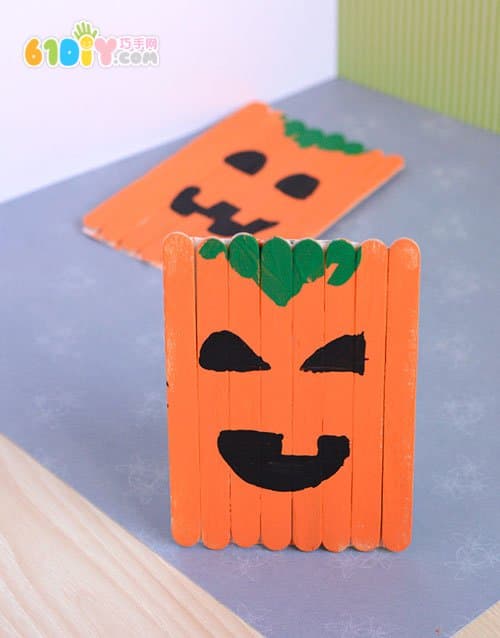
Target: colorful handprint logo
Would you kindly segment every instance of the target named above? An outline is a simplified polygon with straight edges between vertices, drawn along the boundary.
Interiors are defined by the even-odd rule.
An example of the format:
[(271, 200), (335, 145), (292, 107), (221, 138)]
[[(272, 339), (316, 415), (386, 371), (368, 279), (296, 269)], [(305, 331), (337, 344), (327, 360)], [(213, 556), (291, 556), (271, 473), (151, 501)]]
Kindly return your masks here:
[(43, 40), (37, 37), (29, 38), (24, 46), (23, 57), (25, 64), (30, 67), (38, 67), (45, 64), (50, 67), (73, 67), (78, 66), (86, 68), (92, 67), (95, 59), (101, 67), (107, 68), (113, 66), (155, 66), (159, 64), (159, 40), (156, 36), (136, 35), (111, 36), (105, 37), (99, 34), (99, 30), (90, 21), (82, 20), (74, 24), (72, 36), (59, 39), (51, 37)]

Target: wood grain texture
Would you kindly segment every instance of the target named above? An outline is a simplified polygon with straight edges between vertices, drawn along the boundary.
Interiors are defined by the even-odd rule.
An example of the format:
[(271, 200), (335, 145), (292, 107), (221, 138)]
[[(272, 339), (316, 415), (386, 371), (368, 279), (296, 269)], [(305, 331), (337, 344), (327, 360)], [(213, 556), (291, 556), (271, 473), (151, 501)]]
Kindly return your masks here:
[(500, 601), (498, 601), (470, 623), (468, 624), (454, 635), (454, 638), (498, 638), (500, 635)]
[(196, 636), (260, 636), (257, 632), (171, 566), (140, 543), (83, 498), (35, 462), (6, 438), (0, 435), (0, 587), (0, 635), (6, 638), (119, 636), (123, 637)]

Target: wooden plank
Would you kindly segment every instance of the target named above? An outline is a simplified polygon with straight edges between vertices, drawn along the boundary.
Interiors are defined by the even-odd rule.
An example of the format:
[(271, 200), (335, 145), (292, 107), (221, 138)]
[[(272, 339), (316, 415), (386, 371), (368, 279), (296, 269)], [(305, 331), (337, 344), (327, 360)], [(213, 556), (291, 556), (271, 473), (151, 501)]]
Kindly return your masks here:
[(171, 525), (173, 538), (182, 545), (192, 545), (200, 540), (200, 488), (198, 402), (192, 398), (198, 393), (195, 281), (195, 249), (192, 239), (180, 233), (169, 235), (164, 244), (164, 301), (166, 361), (169, 405), (168, 418), (170, 483), (171, 489)]
[(408, 546), (411, 540), (413, 476), (414, 430), (418, 335), (418, 311), (420, 256), (417, 244), (409, 239), (399, 239), (390, 247), (389, 254), (388, 298), (384, 427), (383, 488), (382, 543), (388, 549), (399, 551)]
[[(202, 541), (208, 548), (221, 549), (230, 542), (230, 486), (229, 469), (219, 453), (217, 445), (219, 432), (229, 428), (229, 380), (227, 371), (218, 372), (211, 369), (205, 369), (200, 365), (198, 371), (198, 387), (200, 447), (201, 498)], [(228, 302), (228, 264), (225, 253), (227, 249), (223, 242), (212, 238), (198, 243), (196, 255), (197, 340), (199, 353), (206, 339), (212, 334), (227, 328), (229, 315)], [(215, 258), (204, 258), (204, 246), (218, 245), (220, 252)]]
[[(233, 268), (229, 267), (229, 329), (240, 338), (257, 354), (261, 355), (260, 312), (260, 290), (258, 284), (260, 268), (260, 248), (256, 239), (249, 235), (241, 235), (235, 236), (229, 245), (229, 261), (233, 262), (239, 259), (240, 272), (247, 266), (247, 272), (255, 272), (256, 280), (243, 276)], [(260, 537), (261, 489), (244, 481), (232, 471), (230, 477), (231, 509), (231, 539), (238, 545), (246, 547), (259, 543)], [(260, 400), (261, 370), (244, 371), (229, 371), (230, 428), (234, 430), (260, 430)], [(247, 264), (241, 264), (241, 260), (246, 258)]]
[(356, 374), (354, 380), (354, 400), (352, 454), (352, 507), (351, 540), (353, 546), (362, 551), (372, 550), (379, 545), (381, 534), (384, 392), (385, 349), (386, 337), (387, 272), (388, 252), (384, 244), (376, 239), (363, 242), (361, 260), (356, 276), (355, 322), (356, 335), (363, 333), (366, 345), (366, 357), (364, 375)]
[[(351, 276), (340, 285), (334, 285), (327, 282), (339, 268), (339, 252), (342, 257), (342, 262), (346, 271), (355, 272), (355, 252), (347, 248), (345, 240), (335, 240), (326, 245), (327, 255), (327, 269), (325, 277), (325, 343), (346, 335), (353, 335), (355, 331), (355, 288), (356, 274)], [(350, 545), (351, 535), (351, 494), (352, 472), (352, 445), (350, 455), (345, 459), (343, 467), (333, 476), (322, 485), (323, 513), (323, 544), (328, 550), (338, 552), (343, 550)], [(333, 372), (324, 375), (324, 389), (325, 399), (324, 404), (323, 435), (347, 436), (351, 444), (352, 438), (354, 372)]]
[(456, 633), (455, 633), (453, 638), (498, 638), (500, 635), (500, 601), (498, 601), (479, 616)]
[(0, 436), (0, 557), (0, 582), (2, 589), (0, 600), (0, 635), (12, 638), (37, 638), (44, 635), (53, 638), (100, 636), (119, 636), (124, 638), (178, 636), (255, 636), (259, 634), (166, 562), (143, 545), (78, 494), (52, 475), (4, 437)]
[[(261, 431), (283, 434), (282, 447), (282, 454), (293, 454), (292, 443), (292, 308), (290, 303), (281, 306), (264, 291), (272, 286), (275, 279), (281, 289), (291, 289), (293, 268), (292, 252), (290, 244), (279, 238), (273, 238), (261, 244), (261, 277), (262, 281), (261, 300), (261, 332), (262, 354), (272, 368), (261, 375)], [(265, 489), (262, 494), (261, 529), (261, 542), (270, 549), (281, 549), (289, 545), (292, 539), (292, 498), (290, 492), (281, 492)], [(278, 272), (279, 280), (275, 277)]]
[[(292, 307), (293, 343), (293, 415), (292, 428), (293, 454), (317, 456), (318, 452), (318, 440), (322, 433), (323, 425), (323, 375), (312, 372), (301, 371), (301, 366), (308, 357), (324, 344), (324, 252), (319, 243), (310, 239), (304, 239), (293, 245), (293, 274), (295, 281), (304, 281), (302, 288), (290, 302)], [(292, 496), (292, 539), (295, 546), (304, 551), (315, 550), (322, 542), (322, 493), (319, 485), (294, 492)]]

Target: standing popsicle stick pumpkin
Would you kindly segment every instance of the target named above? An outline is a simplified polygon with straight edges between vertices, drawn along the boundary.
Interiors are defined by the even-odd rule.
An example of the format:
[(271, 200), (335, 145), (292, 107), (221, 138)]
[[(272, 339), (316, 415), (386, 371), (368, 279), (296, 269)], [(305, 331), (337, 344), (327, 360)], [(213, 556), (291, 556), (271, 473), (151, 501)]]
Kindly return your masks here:
[[(221, 549), (231, 540), (246, 547), (259, 541), (269, 549), (280, 549), (291, 543), (306, 551), (322, 545), (337, 552), (349, 545), (367, 551), (382, 544), (391, 549), (404, 549), (410, 538), (419, 259), (417, 246), (409, 240), (399, 240), (389, 249), (374, 239), (357, 246), (344, 240), (317, 242), (308, 239), (291, 242), (276, 237), (261, 243), (249, 235), (238, 235), (228, 242), (209, 237), (194, 249), (187, 236), (174, 232), (165, 242), (166, 341), (169, 378), (175, 381), (169, 397), (169, 425), (174, 536), (182, 545), (195, 543), (197, 528), (205, 546)], [(187, 428), (199, 442), (199, 469), (193, 480), (181, 467), (184, 460), (195, 455), (180, 448), (190, 441), (179, 432)], [(199, 520), (192, 502), (197, 489), (200, 501)], [(195, 297), (196, 331), (192, 319), (193, 302), (183, 297)], [(197, 397), (197, 411), (183, 404)], [(179, 304), (171, 302), (173, 292), (179, 295)], [(178, 329), (188, 318), (186, 331)], [(187, 489), (190, 499), (180, 497)]]

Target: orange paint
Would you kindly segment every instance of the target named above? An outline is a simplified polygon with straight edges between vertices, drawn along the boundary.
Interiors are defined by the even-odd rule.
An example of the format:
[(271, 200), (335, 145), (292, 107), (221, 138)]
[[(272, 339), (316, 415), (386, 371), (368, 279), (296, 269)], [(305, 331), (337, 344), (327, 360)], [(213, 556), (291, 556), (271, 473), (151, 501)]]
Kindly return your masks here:
[[(283, 436), (282, 450), (284, 454), (293, 454), (292, 405), (293, 398), (292, 343), (293, 316), (291, 304), (281, 308), (261, 290), (261, 340), (263, 357), (272, 364), (271, 370), (261, 373), (261, 431), (280, 432)], [(292, 542), (292, 497), (290, 492), (277, 492), (263, 489), (261, 504), (261, 543), (268, 548), (275, 550), (282, 549)], [(266, 250), (265, 241), (261, 247), (261, 253)], [(269, 276), (263, 270), (260, 277)], [(290, 267), (293, 261), (290, 253)]]
[(387, 270), (387, 249), (381, 241), (369, 240), (362, 244), (362, 260), (356, 274), (355, 327), (356, 333), (364, 332), (366, 344), (366, 356), (364, 376), (356, 375), (354, 379), (353, 425), (352, 446), (352, 509), (351, 542), (354, 547), (366, 552), (380, 545), (382, 485), (383, 425), (386, 320)]
[(180, 545), (191, 545), (199, 541), (200, 535), (200, 477), (199, 456), (198, 401), (193, 401), (193, 396), (197, 396), (198, 375), (197, 370), (195, 290), (195, 251), (192, 239), (182, 234), (173, 234), (168, 237), (164, 244), (165, 338), (169, 409), (169, 453), (172, 535)]
[(418, 318), (420, 253), (417, 245), (411, 239), (399, 239), (393, 243), (389, 251), (389, 261), (385, 399), (384, 418), (384, 449), (382, 531), (382, 544), (390, 550), (401, 551), (409, 545), (411, 538), (413, 486), (414, 430), (418, 337)]
[[(292, 361), (293, 377), (293, 408), (292, 447), (294, 455), (317, 455), (317, 440), (323, 429), (323, 402), (324, 374), (300, 371), (302, 363), (319, 347), (324, 346), (324, 275), (313, 282), (305, 285), (300, 293), (291, 300), (293, 333), (293, 357)], [(301, 550), (310, 551), (319, 547), (322, 541), (322, 491), (314, 486), (294, 493), (292, 497), (293, 527), (292, 536), (293, 544)], [(300, 244), (294, 247), (294, 256), (300, 248)], [(322, 254), (323, 250), (316, 244)]]
[(187, 546), (201, 540), (209, 548), (223, 548), (230, 540), (244, 547), (258, 542), (275, 551), (292, 544), (307, 552), (323, 544), (329, 551), (340, 551), (350, 545), (365, 552), (381, 545), (393, 550), (405, 549), (411, 538), (411, 523), (419, 261), (418, 247), (410, 240), (398, 240), (389, 250), (378, 240), (367, 240), (358, 250), (346, 241), (327, 242), (274, 240), (257, 243), (249, 234), (225, 243), (218, 240), (199, 240), (196, 246), (183, 234), (173, 233), (164, 244), (164, 268), (167, 374), (169, 383), (169, 434), (173, 538)]
[[(101, 204), (84, 218), (85, 232), (156, 265), (161, 263), (161, 245), (163, 237), (175, 230), (194, 236), (218, 235), (228, 237), (247, 229), (260, 239), (274, 236), (297, 237), (318, 235), (404, 167), (400, 156), (387, 156), (377, 150), (367, 150), (359, 154), (349, 154), (341, 150), (329, 150), (313, 144), (308, 147), (301, 146), (296, 139), (285, 134), (285, 124), (281, 113), (261, 103), (253, 103), (221, 121), (169, 158)], [(192, 198), (196, 206), (209, 210), (224, 202), (227, 207), (219, 210), (221, 226), (211, 229), (215, 219), (197, 209), (180, 213), (172, 203), (188, 186), (200, 189)], [(294, 196), (277, 188), (277, 184), (284, 178), (304, 173), (318, 182), (311, 193)], [(224, 161), (229, 156), (243, 151), (255, 151), (263, 155), (264, 163), (248, 173)], [(276, 225), (253, 230), (245, 227), (259, 219)]]
[[(163, 213), (174, 222), (171, 230), (183, 231), (182, 224), (177, 224), (181, 219), (170, 211), (169, 202), (187, 185), (192, 183), (191, 175), (206, 177), (218, 167), (230, 141), (236, 134), (243, 135), (245, 130), (258, 131), (263, 121), (260, 105), (251, 104), (224, 119), (148, 172), (142, 177), (133, 182), (101, 204), (84, 218), (84, 227), (89, 234), (119, 247), (124, 237), (133, 232), (134, 228), (146, 225), (158, 213)], [(160, 244), (162, 239), (169, 231), (168, 230), (157, 238)], [(156, 262), (160, 261), (157, 247)]]
[[(261, 353), (260, 291), (253, 281), (243, 278), (233, 269), (229, 267), (229, 329), (240, 337), (257, 353)], [(231, 523), (231, 534), (233, 542), (246, 548), (259, 542), (260, 532), (261, 490), (245, 482), (232, 471), (230, 477)], [(260, 399), (261, 371), (253, 371), (244, 373), (229, 371), (229, 405), (230, 429), (251, 429), (260, 427)]]
[[(351, 455), (345, 460), (343, 469), (322, 485), (323, 515), (323, 544), (328, 550), (338, 552), (343, 550), (350, 545), (351, 535), (351, 494), (352, 472), (352, 443), (351, 444)], [(354, 374), (350, 373), (324, 375), (324, 404), (323, 433), (333, 435), (345, 435), (352, 441), (353, 401)], [(327, 271), (325, 282), (325, 343), (346, 334), (355, 334), (355, 288), (356, 274), (340, 287), (327, 284), (328, 276), (336, 269), (336, 265)]]
[[(192, 394), (190, 400), (199, 402), (199, 416), (201, 503), (202, 541), (208, 548), (217, 549), (224, 547), (230, 541), (230, 482), (229, 469), (217, 452), (217, 439), (220, 431), (229, 427), (229, 377), (227, 372), (215, 374), (198, 366), (198, 396)], [(201, 258), (199, 252), (203, 245), (202, 241), (197, 247), (196, 257), (197, 319), (197, 338), (198, 348), (211, 333), (222, 329), (227, 326), (229, 317), (228, 296), (228, 265), (224, 255), (219, 255), (214, 261)]]

